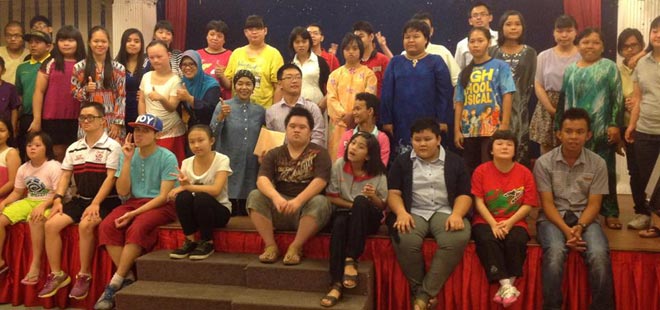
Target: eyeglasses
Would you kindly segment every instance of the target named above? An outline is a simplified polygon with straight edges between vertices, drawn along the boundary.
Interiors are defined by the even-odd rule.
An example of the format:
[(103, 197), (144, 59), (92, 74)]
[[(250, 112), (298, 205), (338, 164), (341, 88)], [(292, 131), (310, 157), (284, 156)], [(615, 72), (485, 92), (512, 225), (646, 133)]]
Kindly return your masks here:
[(5, 34), (6, 37), (10, 39), (18, 39), (22, 38), (22, 35), (18, 34)]
[(99, 119), (103, 118), (102, 116), (88, 115), (80, 115), (78, 118), (79, 122), (89, 122), (93, 121), (93, 120), (98, 118)]
[(487, 12), (483, 12), (481, 13), (477, 13), (471, 14), (472, 19), (473, 18), (486, 17), (490, 15), (491, 14)]
[(285, 76), (281, 78), (281, 80), (285, 80), (298, 81), (302, 79), (302, 76), (300, 75), (296, 75), (294, 76)]
[(629, 49), (633, 49), (639, 46), (639, 43), (634, 43), (630, 44), (624, 44), (622, 48), (624, 50)]
[(180, 66), (182, 68), (186, 67), (188, 68), (192, 68), (196, 67), (196, 64), (193, 62), (184, 62), (186, 63), (181, 63)]

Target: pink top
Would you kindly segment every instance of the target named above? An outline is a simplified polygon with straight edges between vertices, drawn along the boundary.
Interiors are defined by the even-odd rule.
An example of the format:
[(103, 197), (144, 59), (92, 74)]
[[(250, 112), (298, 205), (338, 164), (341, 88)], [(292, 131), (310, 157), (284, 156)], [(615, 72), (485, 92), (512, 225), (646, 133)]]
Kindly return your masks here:
[[(390, 145), (389, 140), (387, 136), (384, 132), (380, 131), (375, 127), (371, 135), (375, 135), (379, 143), (381, 151), (381, 159), (384, 165), (387, 166), (389, 160), (390, 152)], [(341, 138), (339, 145), (338, 144), (337, 158), (343, 158), (344, 156), (345, 150), (352, 136), (359, 131), (357, 125), (355, 129), (350, 129), (345, 131)]]
[[(0, 186), (2, 186), (6, 183), (8, 182), (8, 170), (6, 157), (9, 150), (14, 149), (10, 147), (8, 147), (8, 148), (1, 152), (0, 155)], [(7, 197), (5, 196), (0, 196), (0, 201)]]
[(61, 164), (55, 160), (48, 160), (38, 167), (34, 167), (30, 160), (19, 167), (15, 180), (14, 187), (20, 189), (27, 189), (27, 197), (31, 199), (40, 200), (46, 200), (53, 197), (62, 171), (61, 168)]
[[(218, 53), (209, 53), (204, 49), (200, 49), (196, 51), (200, 54), (202, 62), (202, 68), (205, 73), (215, 78), (220, 84), (220, 80), (216, 78), (215, 69), (216, 65), (224, 66), (226, 68), (230, 57), (232, 53), (232, 51), (226, 48), (225, 51)], [(223, 99), (230, 99), (232, 96), (232, 91), (231, 86), (228, 90), (221, 86), (221, 95)], [(229, 82), (233, 85), (233, 81)]]
[(76, 60), (64, 60), (64, 72), (55, 69), (55, 60), (51, 59), (41, 67), (40, 72), (48, 76), (48, 85), (44, 96), (42, 118), (48, 120), (63, 119), (70, 120), (75, 119), (79, 116), (80, 102), (73, 97), (71, 89), (71, 83), (74, 65), (76, 64)]

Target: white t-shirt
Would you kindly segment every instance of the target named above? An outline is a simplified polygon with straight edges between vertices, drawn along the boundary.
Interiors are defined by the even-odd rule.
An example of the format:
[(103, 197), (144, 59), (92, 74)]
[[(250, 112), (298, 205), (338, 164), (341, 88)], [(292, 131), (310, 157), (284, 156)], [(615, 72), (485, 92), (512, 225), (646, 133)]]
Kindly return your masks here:
[(315, 53), (311, 53), (309, 58), (306, 62), (301, 64), (296, 55), (293, 61), (294, 65), (295, 64), (301, 69), (302, 73), (302, 81), (301, 96), (306, 99), (318, 104), (324, 96), (319, 86), (320, 72), (318, 57)]
[(163, 130), (159, 138), (168, 138), (181, 136), (185, 134), (186, 129), (184, 124), (176, 110), (171, 112), (165, 109), (162, 103), (149, 99), (149, 95), (155, 87), (156, 92), (168, 98), (172, 96), (176, 96), (176, 91), (180, 88), (181, 80), (177, 75), (173, 75), (165, 84), (159, 85), (153, 85), (151, 80), (153, 71), (151, 71), (144, 74), (140, 86), (140, 90), (142, 91), (145, 103), (146, 113), (151, 114), (161, 119), (163, 123)]
[[(227, 156), (217, 152), (215, 152), (215, 156), (213, 162), (207, 171), (200, 175), (194, 174), (193, 164), (195, 156), (184, 159), (181, 166), (181, 170), (190, 180), (190, 184), (195, 185), (213, 185), (215, 182), (215, 178), (218, 171), (227, 171), (229, 177), (232, 173), (230, 166), (230, 161)], [(231, 204), (228, 197), (228, 183), (225, 183), (224, 187), (219, 195), (215, 197), (218, 202), (228, 208), (231, 213)]]

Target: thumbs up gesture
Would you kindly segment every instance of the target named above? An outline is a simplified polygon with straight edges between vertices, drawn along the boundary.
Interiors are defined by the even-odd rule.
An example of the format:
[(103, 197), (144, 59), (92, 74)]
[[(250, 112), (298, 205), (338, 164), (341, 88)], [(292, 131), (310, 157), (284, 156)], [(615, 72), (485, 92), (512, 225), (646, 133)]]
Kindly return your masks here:
[(188, 91), (185, 84), (183, 83), (182, 83), (180, 88), (176, 90), (178, 100), (181, 101), (185, 101), (191, 104), (194, 102), (194, 98)]
[(89, 75), (88, 80), (86, 87), (86, 91), (89, 93), (92, 93), (96, 91), (97, 87), (95, 80), (94, 82), (91, 76), (90, 77)]
[(165, 97), (164, 97), (157, 92), (154, 86), (152, 86), (152, 91), (148, 94), (148, 98), (153, 101), (161, 101), (165, 99)]

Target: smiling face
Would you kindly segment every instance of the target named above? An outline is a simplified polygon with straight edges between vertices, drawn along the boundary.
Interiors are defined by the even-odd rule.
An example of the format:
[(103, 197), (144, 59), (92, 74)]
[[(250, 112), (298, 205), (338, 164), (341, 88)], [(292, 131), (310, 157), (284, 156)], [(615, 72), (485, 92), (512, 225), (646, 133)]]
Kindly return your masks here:
[(594, 32), (582, 38), (578, 43), (578, 47), (582, 58), (585, 62), (592, 63), (598, 61), (602, 56), (604, 49), (604, 45), (602, 40), (599, 34)]
[(359, 125), (373, 118), (373, 109), (371, 109), (367, 108), (367, 103), (363, 100), (356, 99), (353, 108), (352, 113), (354, 122)]
[(58, 48), (61, 54), (66, 58), (71, 58), (75, 55), (77, 47), (77, 42), (75, 39), (71, 38), (64, 38), (66, 39), (61, 39), (57, 41)]
[(143, 45), (138, 34), (136, 33), (132, 33), (134, 34), (129, 35), (126, 42), (125, 41), (126, 52), (130, 55), (137, 55), (143, 47), (141, 46)]
[(279, 82), (283, 92), (286, 94), (294, 95), (298, 95), (301, 93), (302, 75), (298, 69), (290, 68), (283, 71), (281, 80)]
[(413, 149), (418, 157), (424, 160), (430, 161), (438, 158), (439, 152), (439, 148), (441, 140), (439, 136), (437, 136), (430, 129), (426, 129), (412, 134), (412, 145)]
[(181, 70), (185, 78), (189, 79), (193, 79), (196, 75), (198, 71), (198, 68), (196, 63), (189, 57), (184, 57), (181, 59), (180, 66)]
[(161, 40), (161, 41), (165, 42), (168, 47), (170, 46), (173, 39), (173, 33), (170, 31), (166, 29), (162, 28), (155, 30), (154, 35), (155, 39)]
[(109, 40), (108, 36), (106, 32), (101, 30), (98, 30), (93, 33), (88, 43), (94, 56), (102, 57), (105, 56), (108, 51), (109, 47)]
[(236, 95), (237, 95), (239, 99), (244, 101), (249, 99), (252, 94), (254, 89), (254, 85), (252, 81), (252, 80), (247, 77), (240, 77), (236, 82), (234, 86), (235, 88)]
[(649, 42), (655, 52), (660, 51), (660, 27), (656, 27), (651, 29), (649, 36)]

